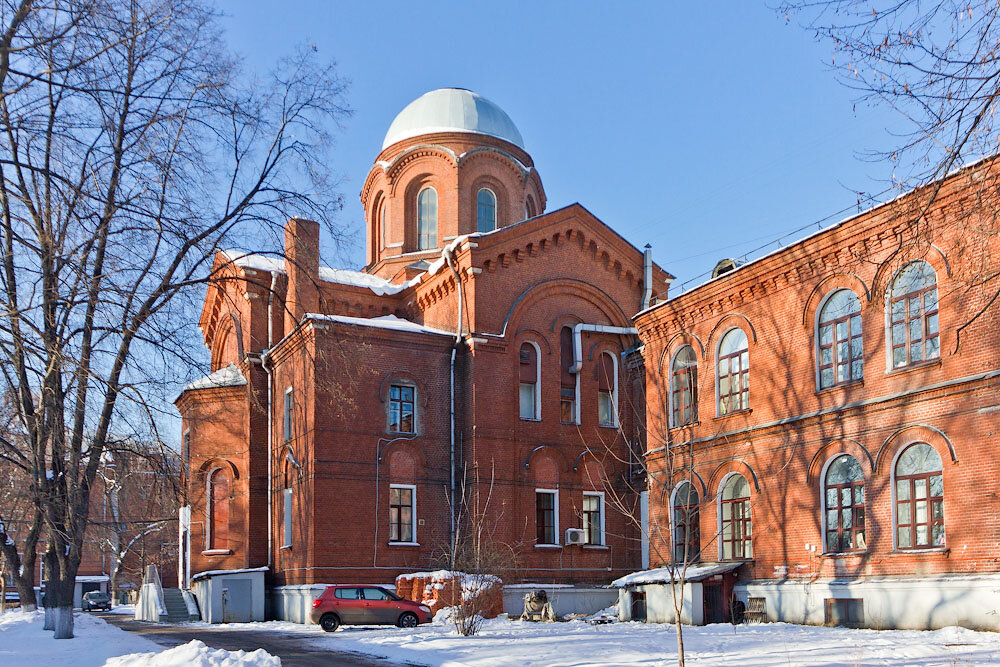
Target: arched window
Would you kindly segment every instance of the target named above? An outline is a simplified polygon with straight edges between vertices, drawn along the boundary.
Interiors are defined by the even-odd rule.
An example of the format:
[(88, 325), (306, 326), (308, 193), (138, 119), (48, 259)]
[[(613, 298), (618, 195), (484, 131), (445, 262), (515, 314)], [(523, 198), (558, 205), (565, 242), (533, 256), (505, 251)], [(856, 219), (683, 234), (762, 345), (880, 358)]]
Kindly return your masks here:
[(293, 475), (291, 462), (285, 461), (283, 475), (283, 490), (282, 494), (283, 506), (283, 540), (282, 547), (292, 547), (293, 513)]
[(540, 419), (540, 407), (538, 386), (540, 378), (539, 374), (538, 351), (535, 345), (529, 342), (525, 342), (521, 346), (519, 352), (519, 410), (520, 418), (532, 420)]
[(926, 261), (918, 260), (905, 265), (897, 274), (893, 282), (890, 297), (891, 355), (892, 368), (899, 368), (939, 357), (938, 295), (934, 270)]
[(417, 216), (417, 222), (418, 250), (429, 249), (437, 247), (437, 195), (435, 189), (427, 187), (419, 192), (417, 200), (418, 207)]
[(697, 420), (696, 408), (697, 398), (697, 364), (694, 349), (689, 345), (685, 345), (677, 352), (671, 365), (671, 376), (670, 387), (672, 426), (676, 427), (690, 424)]
[(209, 473), (207, 488), (207, 529), (206, 549), (211, 550), (228, 550), (229, 513), (230, 485), (230, 476), (224, 468), (217, 468)]
[(864, 476), (860, 465), (854, 457), (849, 455), (842, 455), (833, 460), (825, 474), (824, 491), (826, 545), (825, 552), (830, 553), (861, 551), (866, 549), (865, 493)]
[(748, 483), (742, 475), (734, 474), (727, 479), (723, 487), (720, 502), (721, 526), (721, 548), (723, 560), (739, 560), (752, 558), (752, 531)]
[(599, 356), (599, 362), (595, 368), (598, 386), (598, 410), (599, 426), (614, 427), (618, 426), (617, 403), (618, 378), (617, 369), (617, 361), (612, 354), (605, 352)]
[(560, 332), (560, 418), (562, 423), (577, 423), (576, 412), (577, 390), (576, 375), (570, 371), (574, 365), (573, 342), (573, 330), (569, 327), (563, 327)]
[(941, 458), (933, 447), (925, 443), (916, 443), (904, 450), (897, 460), (894, 471), (896, 546), (900, 549), (916, 549), (943, 546), (945, 542), (943, 507), (943, 482)]
[(818, 340), (819, 350), (819, 377), (821, 389), (860, 380), (863, 376), (863, 351), (860, 301), (853, 291), (841, 288), (828, 297), (819, 314)]
[(679, 484), (675, 492), (673, 502), (673, 544), (674, 548), (673, 559), (675, 563), (696, 562), (700, 559), (700, 535), (699, 496), (695, 488), (690, 482), (684, 481)]
[(496, 229), (497, 223), (497, 202), (495, 194), (490, 190), (486, 188), (481, 188), (477, 194), (477, 232), (488, 232)]
[(535, 217), (536, 213), (535, 203), (531, 196), (527, 196), (525, 203), (525, 215), (526, 219), (530, 218)]
[(381, 239), (381, 248), (385, 248), (388, 243), (388, 227), (389, 223), (388, 212), (388, 206), (387, 201), (383, 199), (380, 209), (379, 220)]
[(749, 379), (748, 338), (741, 328), (733, 328), (723, 337), (719, 347), (718, 362), (718, 412), (719, 416), (749, 409)]

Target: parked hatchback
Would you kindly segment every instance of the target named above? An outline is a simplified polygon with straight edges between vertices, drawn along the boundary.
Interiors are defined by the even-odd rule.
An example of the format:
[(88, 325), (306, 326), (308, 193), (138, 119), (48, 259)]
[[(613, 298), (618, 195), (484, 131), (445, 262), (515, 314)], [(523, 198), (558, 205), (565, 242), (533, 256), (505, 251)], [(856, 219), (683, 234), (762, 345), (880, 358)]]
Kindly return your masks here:
[(107, 593), (96, 591), (92, 591), (84, 594), (81, 605), (82, 611), (90, 611), (102, 609), (109, 611), (111, 610), (111, 600)]
[(333, 632), (341, 625), (359, 625), (392, 624), (405, 628), (412, 628), (421, 623), (431, 623), (433, 616), (429, 606), (401, 598), (383, 588), (371, 586), (329, 586), (318, 599), (314, 601), (310, 619), (321, 626), (324, 631)]

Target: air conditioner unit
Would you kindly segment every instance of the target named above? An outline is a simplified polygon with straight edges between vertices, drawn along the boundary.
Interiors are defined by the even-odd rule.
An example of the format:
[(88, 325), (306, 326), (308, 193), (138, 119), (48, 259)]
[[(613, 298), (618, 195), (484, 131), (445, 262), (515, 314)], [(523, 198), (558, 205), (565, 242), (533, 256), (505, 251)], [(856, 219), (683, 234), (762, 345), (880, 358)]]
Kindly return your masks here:
[(573, 528), (568, 528), (565, 533), (565, 545), (583, 545), (585, 542), (585, 534), (583, 529)]

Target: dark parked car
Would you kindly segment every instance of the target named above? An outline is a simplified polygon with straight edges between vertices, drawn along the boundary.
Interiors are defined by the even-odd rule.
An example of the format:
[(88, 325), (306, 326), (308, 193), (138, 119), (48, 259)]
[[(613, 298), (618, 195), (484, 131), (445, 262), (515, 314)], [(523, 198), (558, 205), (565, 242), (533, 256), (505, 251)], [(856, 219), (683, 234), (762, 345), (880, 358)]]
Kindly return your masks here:
[(108, 594), (97, 591), (92, 591), (84, 594), (81, 605), (82, 611), (91, 611), (103, 609), (103, 610), (111, 611), (111, 600)]
[(314, 601), (310, 619), (321, 626), (325, 632), (333, 632), (341, 625), (358, 625), (393, 624), (405, 628), (412, 628), (421, 623), (430, 623), (434, 617), (430, 608), (420, 603), (403, 599), (380, 587), (338, 586), (329, 586), (318, 599)]

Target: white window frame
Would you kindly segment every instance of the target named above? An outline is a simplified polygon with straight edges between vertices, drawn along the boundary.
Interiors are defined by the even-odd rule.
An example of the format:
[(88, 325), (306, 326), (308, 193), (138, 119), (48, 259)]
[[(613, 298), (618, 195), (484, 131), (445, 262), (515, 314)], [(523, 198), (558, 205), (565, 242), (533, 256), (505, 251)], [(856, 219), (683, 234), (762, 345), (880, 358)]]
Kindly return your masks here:
[(613, 385), (611, 394), (612, 406), (612, 423), (600, 423), (600, 397), (598, 394), (598, 425), (603, 428), (618, 428), (620, 424), (618, 405), (618, 398), (619, 384), (618, 380), (619, 370), (617, 355), (605, 350), (601, 355), (606, 355), (612, 359), (614, 371)]
[[(412, 533), (410, 541), (396, 541), (390, 540), (389, 544), (393, 545), (414, 546), (419, 546), (417, 532), (417, 528), (419, 524), (417, 517), (417, 487), (413, 484), (390, 484), (389, 489), (407, 489), (411, 491), (411, 501), (410, 505), (411, 509)], [(390, 522), (391, 520), (391, 497), (390, 499)]]
[(292, 537), (293, 501), (293, 489), (287, 486), (283, 491), (283, 541), (282, 548), (291, 548), (292, 544)]
[(600, 525), (600, 539), (598, 543), (588, 543), (584, 545), (592, 547), (601, 546), (606, 546), (606, 537), (605, 526), (606, 522), (605, 499), (605, 493), (600, 491), (585, 491), (582, 496), (586, 497), (599, 497)]
[(288, 386), (284, 393), (283, 416), (283, 433), (285, 443), (293, 438), (293, 412), (294, 408), (293, 393), (293, 386)]
[[(535, 402), (534, 417), (530, 418), (520, 416), (520, 378), (518, 384), (518, 409), (520, 419), (527, 421), (541, 421), (542, 417), (541, 384), (541, 354), (540, 347), (536, 342), (529, 340), (525, 340), (521, 344), (530, 344), (535, 350), (535, 360), (536, 372), (534, 398)], [(517, 352), (520, 353), (520, 345)]]
[(554, 534), (555, 542), (549, 543), (543, 543), (535, 542), (535, 546), (548, 547), (561, 547), (560, 536), (559, 507), (559, 492), (558, 488), (551, 489), (549, 488), (535, 488), (536, 505), (535, 510), (536, 532), (536, 541), (537, 539), (537, 496), (541, 493), (546, 493), (554, 496), (553, 504), (554, 522)]

